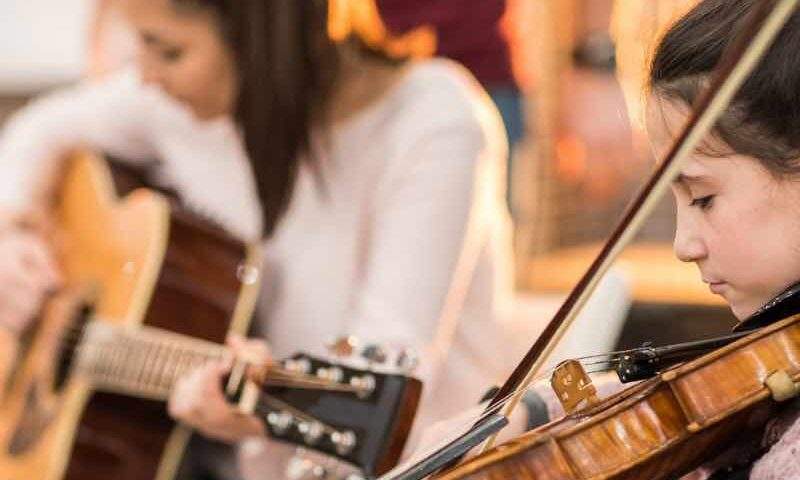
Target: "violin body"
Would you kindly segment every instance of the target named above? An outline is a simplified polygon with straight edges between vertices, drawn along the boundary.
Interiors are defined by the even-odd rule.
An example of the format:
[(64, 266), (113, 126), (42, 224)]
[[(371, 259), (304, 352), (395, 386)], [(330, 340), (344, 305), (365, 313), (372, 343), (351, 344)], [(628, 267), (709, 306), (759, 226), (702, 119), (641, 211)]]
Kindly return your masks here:
[(673, 368), (586, 408), (530, 432), (508, 443), (496, 447), (437, 476), (437, 480), (489, 480), (506, 479), (565, 480), (657, 480), (680, 477), (749, 435), (759, 433), (779, 405), (773, 398), (776, 390), (765, 385), (775, 372), (786, 372), (790, 387), (797, 393), (797, 382), (800, 378), (800, 314), (764, 328), (729, 345), (685, 364)]

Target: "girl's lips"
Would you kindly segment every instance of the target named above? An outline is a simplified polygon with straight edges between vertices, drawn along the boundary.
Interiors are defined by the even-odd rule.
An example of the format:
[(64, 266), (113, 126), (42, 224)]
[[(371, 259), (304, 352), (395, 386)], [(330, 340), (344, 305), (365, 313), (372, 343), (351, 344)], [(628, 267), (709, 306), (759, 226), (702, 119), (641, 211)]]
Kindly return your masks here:
[(726, 283), (724, 282), (709, 282), (709, 288), (712, 293), (717, 294), (721, 294), (722, 290), (724, 290)]

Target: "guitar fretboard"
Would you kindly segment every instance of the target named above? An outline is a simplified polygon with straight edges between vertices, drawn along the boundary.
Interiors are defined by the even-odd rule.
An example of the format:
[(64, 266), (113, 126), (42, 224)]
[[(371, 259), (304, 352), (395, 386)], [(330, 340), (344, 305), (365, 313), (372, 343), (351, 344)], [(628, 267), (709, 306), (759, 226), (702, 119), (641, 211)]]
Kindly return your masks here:
[(163, 330), (147, 327), (132, 329), (113, 326), (95, 321), (87, 326), (86, 334), (80, 346), (78, 369), (82, 374), (88, 375), (96, 389), (158, 400), (167, 400), (177, 379), (210, 362), (224, 360), (232, 354), (224, 346)]

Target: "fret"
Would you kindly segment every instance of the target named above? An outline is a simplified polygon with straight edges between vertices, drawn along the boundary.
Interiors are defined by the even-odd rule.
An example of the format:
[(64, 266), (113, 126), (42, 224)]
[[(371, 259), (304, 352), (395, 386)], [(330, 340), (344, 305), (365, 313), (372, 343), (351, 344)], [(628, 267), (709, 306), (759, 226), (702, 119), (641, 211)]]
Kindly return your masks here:
[(138, 346), (137, 350), (141, 353), (141, 360), (137, 364), (136, 374), (131, 377), (133, 384), (138, 388), (142, 385), (145, 372), (145, 366), (149, 358), (149, 352), (150, 346), (148, 342), (141, 342)]
[(179, 346), (172, 344), (169, 350), (169, 354), (165, 361), (165, 367), (163, 371), (163, 378), (162, 383), (165, 389), (172, 390), (178, 378), (178, 364), (181, 358), (181, 350)]
[(158, 372), (161, 360), (166, 347), (158, 342), (150, 342), (152, 346), (149, 351), (149, 356), (148, 360), (145, 364), (146, 371), (142, 388), (149, 391), (162, 393), (167, 397), (171, 389), (162, 387), (158, 382)]
[(124, 360), (123, 349), (125, 344), (121, 344), (110, 348), (110, 371), (109, 376), (114, 377), (122, 377), (124, 371), (126, 367)]
[(169, 382), (166, 373), (170, 366), (170, 361), (174, 353), (174, 346), (166, 344), (162, 345), (161, 356), (158, 360), (159, 365), (157, 368), (157, 372), (155, 376), (154, 383), (158, 388), (162, 389), (171, 390), (173, 383)]
[(144, 389), (152, 388), (155, 383), (155, 372), (158, 367), (159, 354), (161, 353), (162, 346), (157, 342), (150, 340), (148, 341), (149, 347), (147, 357), (143, 367), (143, 373), (141, 383)]
[(122, 342), (122, 348), (124, 352), (123, 357), (123, 364), (125, 365), (122, 374), (123, 378), (130, 378), (134, 371), (136, 363), (137, 363), (138, 353), (132, 344), (128, 342)]
[(172, 389), (180, 374), (180, 365), (183, 360), (183, 354), (182, 349), (178, 346), (173, 346), (172, 353), (173, 358), (170, 361), (166, 373), (166, 384), (168, 389)]
[(108, 376), (110, 367), (109, 358), (109, 346), (104, 344), (100, 350), (99, 361), (99, 372), (100, 376)]
[(179, 357), (174, 370), (173, 379), (173, 383), (177, 381), (179, 378), (184, 377), (189, 369), (190, 356), (186, 350), (182, 345), (179, 350)]

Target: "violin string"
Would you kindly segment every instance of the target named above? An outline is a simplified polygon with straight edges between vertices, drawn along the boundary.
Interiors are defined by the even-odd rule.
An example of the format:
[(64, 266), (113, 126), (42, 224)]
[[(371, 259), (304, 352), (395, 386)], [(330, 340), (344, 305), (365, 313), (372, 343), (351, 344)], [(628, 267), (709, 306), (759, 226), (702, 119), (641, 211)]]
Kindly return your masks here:
[(594, 362), (581, 362), (581, 363), (584, 367), (588, 366), (604, 364), (610, 364), (615, 365), (619, 364), (621, 359), (619, 358), (612, 358), (614, 359), (596, 361)]

